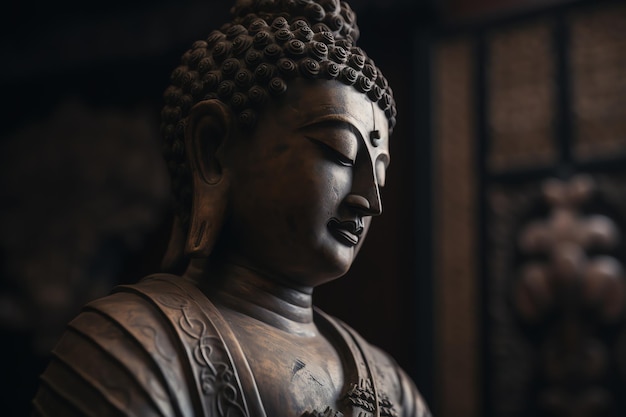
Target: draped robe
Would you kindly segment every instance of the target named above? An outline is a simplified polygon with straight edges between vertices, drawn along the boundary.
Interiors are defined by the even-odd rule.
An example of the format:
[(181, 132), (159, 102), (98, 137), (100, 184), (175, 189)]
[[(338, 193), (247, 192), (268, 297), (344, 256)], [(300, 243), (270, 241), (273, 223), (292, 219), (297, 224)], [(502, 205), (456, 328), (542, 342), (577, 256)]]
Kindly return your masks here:
[[(33, 416), (63, 416), (212, 417), (223, 416), (267, 417), (250, 365), (234, 333), (216, 306), (188, 278), (165, 274), (157, 274), (145, 278), (137, 284), (117, 287), (111, 295), (92, 302), (72, 321), (54, 349), (51, 362), (41, 377), (41, 386), (33, 402)], [(389, 356), (366, 342), (353, 330), (338, 320), (315, 309), (315, 323), (334, 335), (342, 357), (347, 358), (344, 368), (346, 382), (337, 403), (293, 417), (387, 416), (410, 417), (426, 417), (430, 415), (413, 383)]]

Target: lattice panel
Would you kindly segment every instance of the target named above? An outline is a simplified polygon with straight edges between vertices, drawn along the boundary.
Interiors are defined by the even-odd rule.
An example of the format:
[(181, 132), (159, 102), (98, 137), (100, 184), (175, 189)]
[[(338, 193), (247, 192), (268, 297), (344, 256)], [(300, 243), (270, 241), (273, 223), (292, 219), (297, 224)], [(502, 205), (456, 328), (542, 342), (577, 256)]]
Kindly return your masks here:
[(552, 41), (552, 22), (547, 20), (494, 31), (488, 38), (488, 57), (487, 80), (488, 102), (488, 125), (491, 142), (488, 157), (488, 166), (492, 171), (548, 164), (554, 161), (557, 154), (554, 144), (555, 94), (554, 84), (555, 80), (554, 48)]
[(580, 159), (620, 155), (626, 155), (626, 5), (620, 4), (592, 11), (584, 10), (570, 15), (571, 33), (571, 44), (570, 48), (573, 95), (574, 131), (576, 136), (575, 155)]

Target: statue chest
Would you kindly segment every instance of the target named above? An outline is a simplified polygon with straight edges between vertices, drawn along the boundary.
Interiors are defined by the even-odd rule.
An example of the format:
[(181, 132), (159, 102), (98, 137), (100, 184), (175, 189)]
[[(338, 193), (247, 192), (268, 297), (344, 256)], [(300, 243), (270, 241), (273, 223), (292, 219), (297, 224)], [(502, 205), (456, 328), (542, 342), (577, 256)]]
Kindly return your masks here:
[(259, 323), (253, 323), (243, 327), (233, 326), (233, 330), (238, 337), (257, 385), (261, 399), (267, 415), (275, 417), (286, 416), (301, 416), (308, 412), (323, 411), (328, 407), (335, 408), (344, 388), (343, 368), (341, 358), (332, 344), (322, 334), (315, 337), (305, 337), (291, 336), (280, 330), (267, 327)]

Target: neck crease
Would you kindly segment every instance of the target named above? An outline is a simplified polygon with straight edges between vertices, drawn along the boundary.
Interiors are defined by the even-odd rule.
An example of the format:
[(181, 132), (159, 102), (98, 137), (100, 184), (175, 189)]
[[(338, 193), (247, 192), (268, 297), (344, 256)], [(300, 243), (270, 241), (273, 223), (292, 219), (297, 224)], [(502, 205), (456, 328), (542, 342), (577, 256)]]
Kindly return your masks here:
[(298, 288), (286, 284), (282, 281), (249, 268), (235, 263), (225, 262), (217, 268), (211, 268), (207, 261), (193, 260), (190, 265), (185, 275), (195, 280), (203, 291), (212, 301), (238, 313), (252, 318), (289, 333), (301, 336), (315, 336), (318, 332), (313, 320), (312, 297), (312, 287)]

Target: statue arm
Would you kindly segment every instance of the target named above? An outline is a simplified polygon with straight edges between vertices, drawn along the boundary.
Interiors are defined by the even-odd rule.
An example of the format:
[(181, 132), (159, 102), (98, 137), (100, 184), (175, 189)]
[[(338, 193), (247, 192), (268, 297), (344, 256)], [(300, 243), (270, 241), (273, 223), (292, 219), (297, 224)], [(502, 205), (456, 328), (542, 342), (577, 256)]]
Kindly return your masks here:
[[(163, 367), (153, 359), (159, 350), (161, 355), (168, 356), (173, 353), (163, 337), (168, 331), (160, 327), (157, 320), (145, 320), (150, 314), (150, 308), (145, 308), (141, 311), (128, 311), (123, 297), (113, 295), (89, 306), (69, 324), (53, 351), (51, 361), (41, 377), (40, 389), (33, 401), (33, 416), (146, 416), (186, 416), (185, 408), (172, 385), (172, 375), (165, 375)], [(131, 322), (139, 317), (141, 322), (140, 334), (144, 334), (146, 338), (155, 340), (156, 351), (147, 346), (145, 340), (139, 340), (129, 327), (116, 320), (115, 314), (124, 314)], [(170, 367), (175, 368), (175, 360)]]

